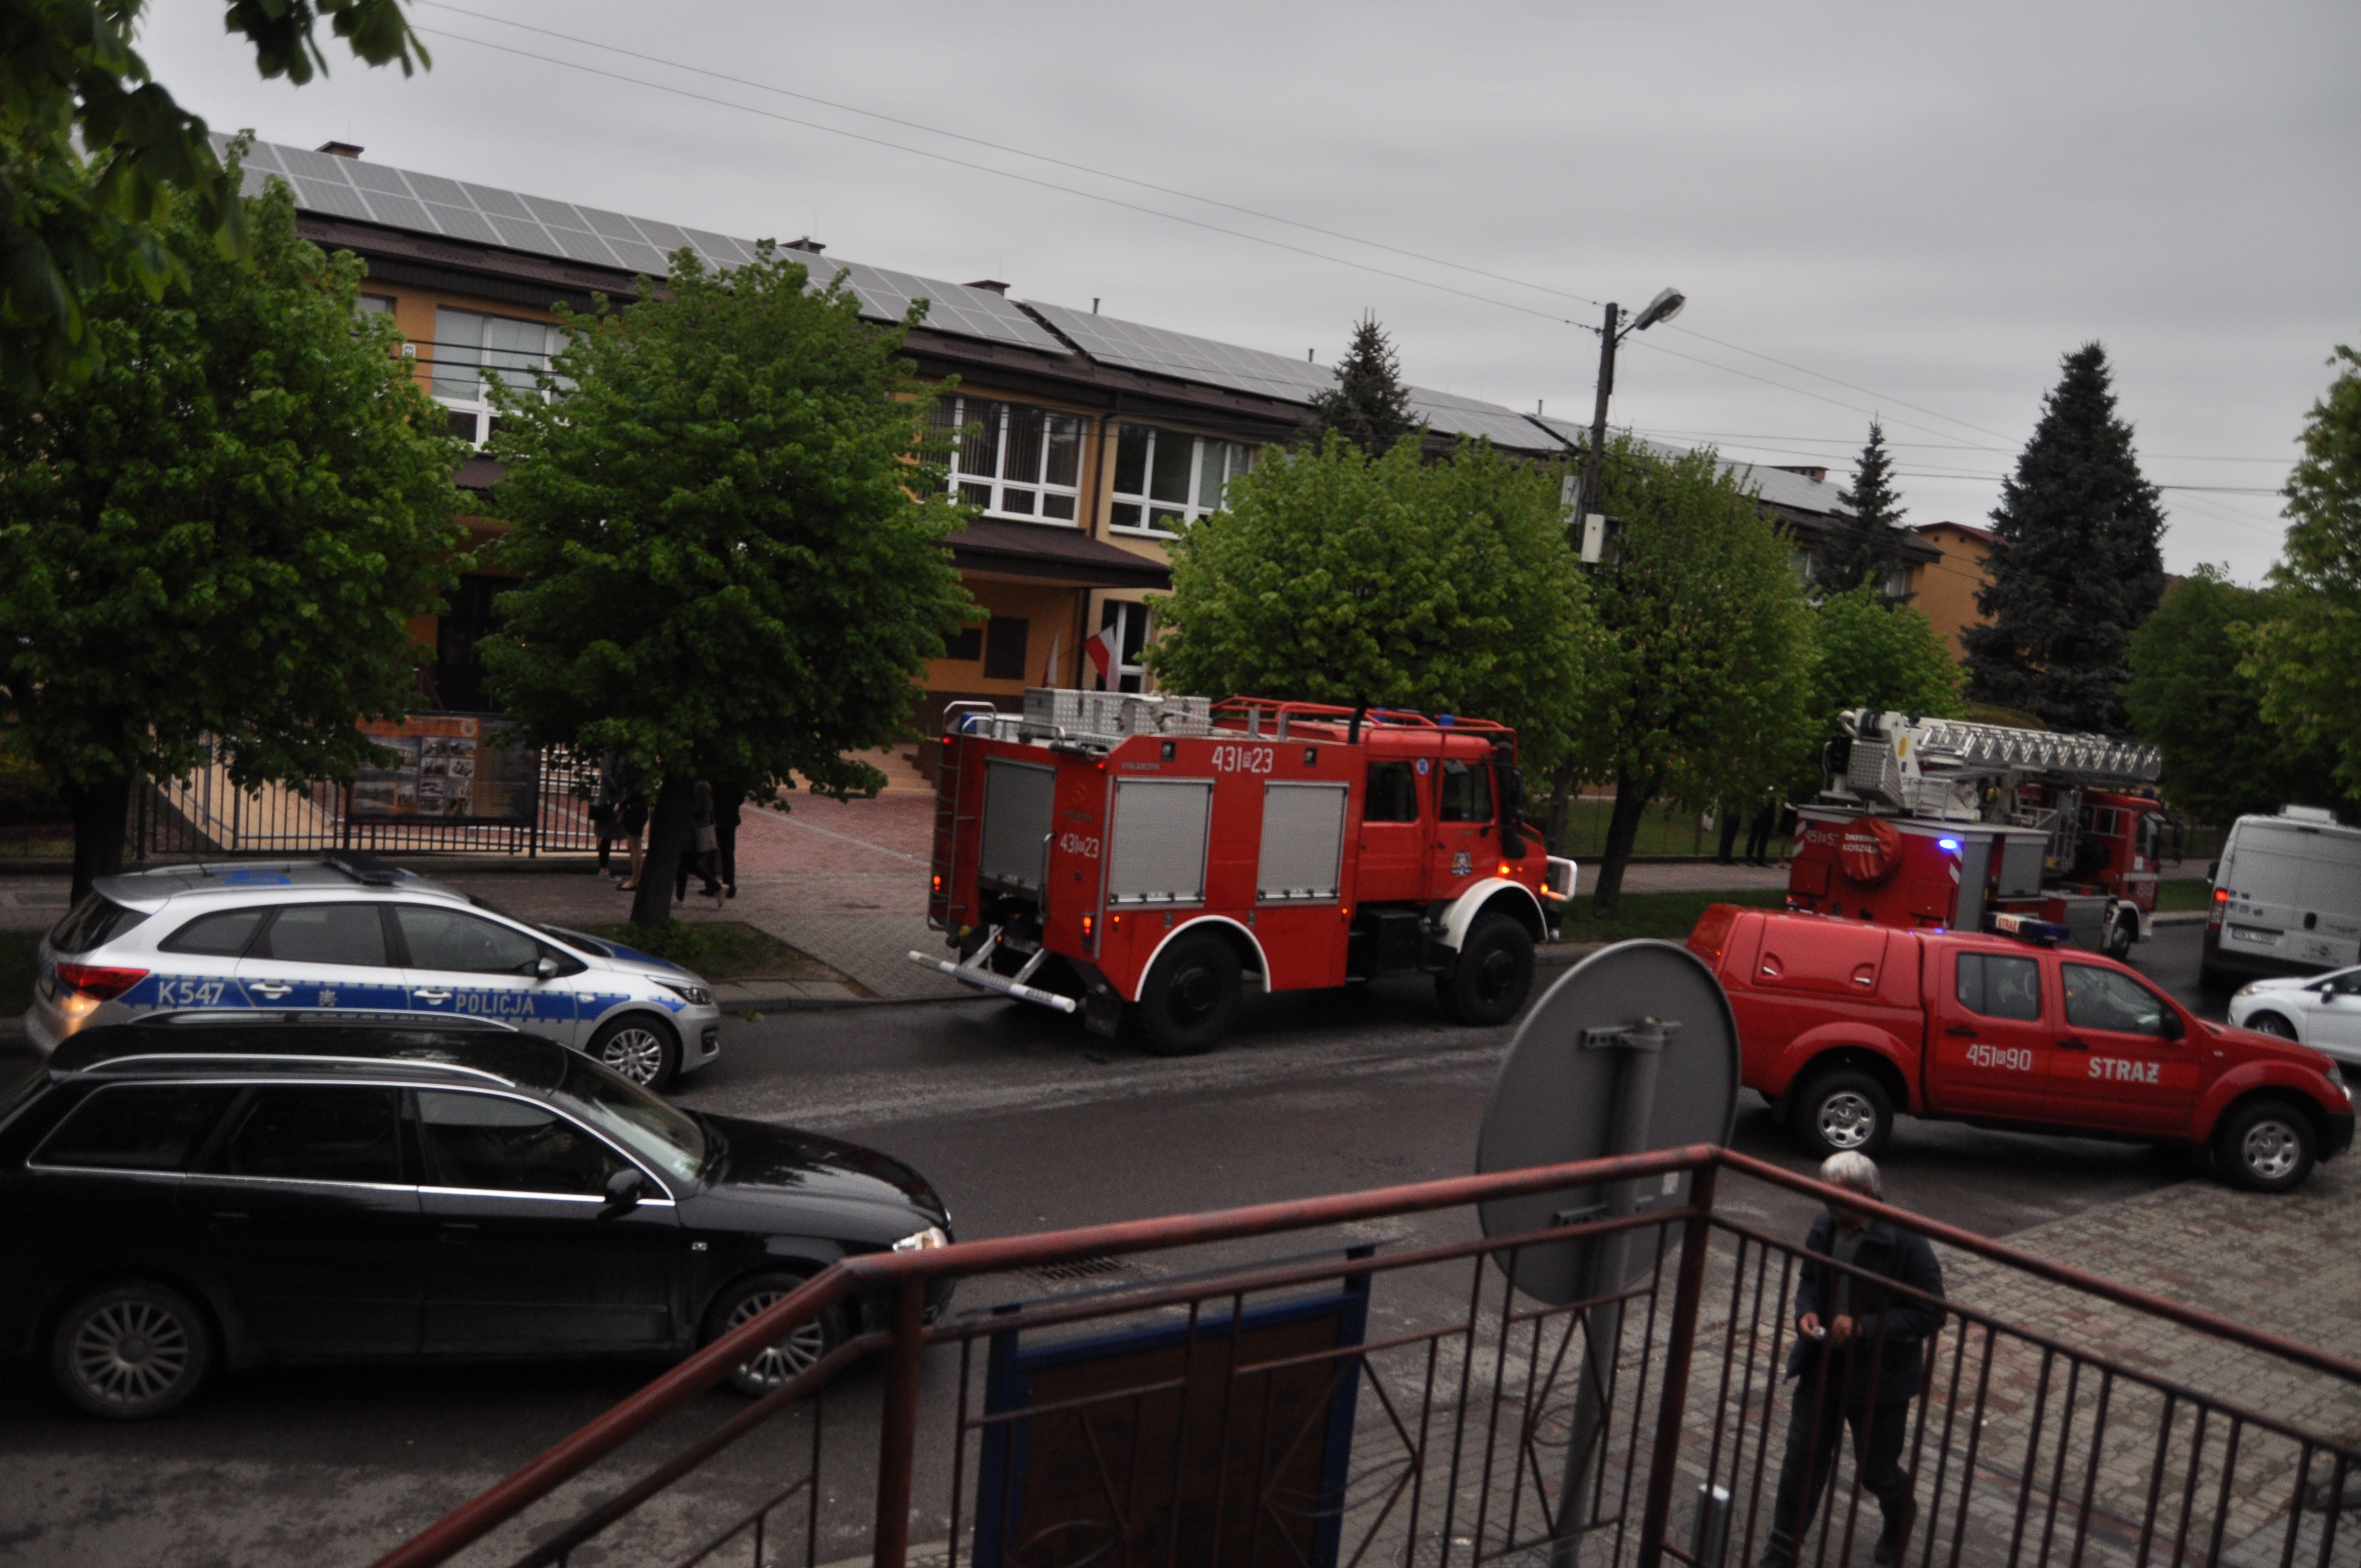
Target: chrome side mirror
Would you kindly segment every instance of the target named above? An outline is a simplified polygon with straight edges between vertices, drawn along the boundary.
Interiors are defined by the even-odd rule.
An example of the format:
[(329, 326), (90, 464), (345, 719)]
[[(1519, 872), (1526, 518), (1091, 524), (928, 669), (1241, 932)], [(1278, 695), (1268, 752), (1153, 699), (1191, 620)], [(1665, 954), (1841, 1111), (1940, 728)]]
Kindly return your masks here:
[(545, 955), (539, 958), (534, 967), (534, 975), (537, 980), (547, 981), (557, 978), (562, 970), (557, 959)]

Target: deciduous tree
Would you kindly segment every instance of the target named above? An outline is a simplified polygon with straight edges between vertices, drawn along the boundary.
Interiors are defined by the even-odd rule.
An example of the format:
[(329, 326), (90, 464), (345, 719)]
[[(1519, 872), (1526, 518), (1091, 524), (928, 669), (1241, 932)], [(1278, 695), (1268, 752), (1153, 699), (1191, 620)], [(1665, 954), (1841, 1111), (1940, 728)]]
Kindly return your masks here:
[(1422, 466), (1415, 444), (1400, 444), (1373, 461), (1334, 433), (1320, 448), (1272, 453), (1226, 491), (1227, 509), (1190, 526), (1173, 547), (1174, 592), (1158, 607), (1165, 634), (1147, 656), (1169, 689), (1477, 715), (1514, 726), (1529, 767), (1548, 768), (1564, 749), (1598, 640), (1587, 597), (1565, 547), (1556, 475), (1504, 461), (1486, 443), (1462, 446), (1448, 462)]
[[(160, 242), (148, 223), (165, 192), (178, 192), (177, 221), (219, 236), (234, 250), (245, 245), (237, 183), (213, 149), (203, 120), (180, 107), (131, 45), (147, 0), (0, 0), (0, 377), (29, 393), (52, 378), (81, 378), (96, 368), (100, 345), (84, 325), (93, 295), (131, 284), (159, 300), (168, 282), (188, 278), (177, 250)], [(323, 21), (368, 64), (399, 63), (406, 74), (428, 60), (396, 0), (229, 0), (225, 26), (251, 42), (261, 75), (303, 83), (327, 64), (314, 35)]]
[(2061, 378), (1992, 516), (1997, 536), (1986, 565), (1991, 580), (1976, 599), (1993, 622), (1965, 631), (1971, 699), (2033, 711), (2056, 729), (2123, 733), (2127, 722), (2121, 701), (2129, 637), (2159, 603), (2165, 583), (2159, 544), (2164, 524), (2156, 489), (2140, 474), (2130, 425), (2119, 420), (2103, 346), (2094, 341), (2067, 356)]
[(1612, 916), (1645, 807), (1661, 795), (1695, 806), (1749, 797), (1787, 775), (1809, 688), (1813, 643), (1803, 591), (1789, 566), (1789, 543), (1708, 447), (1664, 459), (1625, 434), (1607, 448), (1604, 510), (1623, 520), (1620, 561), (1598, 569), (1589, 583), (1607, 644), (1573, 741), (1579, 775), (1615, 785), (1616, 797), (1593, 900), (1599, 916)]
[(810, 291), (806, 268), (765, 243), (752, 265), (717, 274), (686, 248), (673, 256), (665, 292), (593, 316), (566, 316), (572, 338), (538, 393), (493, 385), (504, 419), (491, 449), (510, 467), (495, 500), (513, 527), (499, 558), (525, 580), (497, 601), (504, 630), (481, 645), (493, 685), (538, 741), (620, 753), (658, 787), (633, 921), (664, 924), (698, 777), (760, 787), (795, 776), (835, 796), (882, 787), (883, 775), (843, 753), (886, 745), (906, 731), (916, 678), (963, 620), (977, 617), (941, 542), (966, 515), (944, 492), (943, 453), (927, 430), (935, 389), (917, 381), (897, 352), (923, 306), (893, 329), (862, 322), (856, 298), (839, 283)]
[(2245, 813), (2272, 813), (2290, 802), (2329, 806), (2342, 792), (2334, 778), (2334, 745), (2292, 739), (2265, 718), (2261, 680), (2242, 668), (2256, 627), (2277, 619), (2293, 596), (2287, 590), (2246, 588), (2232, 583), (2220, 567), (2208, 565), (2175, 584), (2155, 614), (2133, 635), (2128, 652), (2130, 678), (2124, 696), (2135, 733), (2164, 751), (2164, 792), (2173, 805), (2202, 821), (2224, 825)]
[(2284, 488), (2288, 529), (2281, 561), (2271, 570), (2271, 582), (2284, 593), (2274, 614), (2257, 628), (2249, 671), (2261, 680), (2264, 714), (2300, 745), (2333, 748), (2339, 777), (2349, 797), (2361, 804), (2361, 356), (2341, 345), (2328, 363), (2341, 368), (2327, 392), (2311, 410), (2301, 438), (2302, 455)]
[(347, 253), (330, 258), (296, 236), (292, 199), (280, 184), (248, 205), (249, 258), (225, 256), (203, 217), (168, 204), (155, 235), (181, 278), (155, 301), (137, 283), (115, 281), (90, 297), (87, 326), (103, 360), (82, 383), (0, 389), (0, 681), (28, 750), (66, 794), (75, 823), (74, 889), (121, 867), (126, 802), (139, 782), (181, 774), (201, 762), (209, 734), (238, 784), (349, 774), (370, 750), (354, 727), (361, 718), (400, 714), (414, 696), (420, 652), (404, 623), (434, 609), (463, 537), (451, 477), (459, 455), (439, 408), (414, 384), (389, 322), (357, 313), (360, 265)]

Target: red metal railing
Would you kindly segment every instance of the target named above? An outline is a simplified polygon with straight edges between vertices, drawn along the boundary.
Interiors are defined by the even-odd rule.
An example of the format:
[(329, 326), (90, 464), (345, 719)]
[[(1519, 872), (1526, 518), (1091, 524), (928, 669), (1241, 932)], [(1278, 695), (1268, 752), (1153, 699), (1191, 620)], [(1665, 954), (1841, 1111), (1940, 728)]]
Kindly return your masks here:
[[(1771, 1535), (1784, 1414), (1843, 1398), (1818, 1378), (1785, 1379), (1800, 1245), (1715, 1212), (1717, 1179), (1731, 1174), (1824, 1201), (1831, 1190), (1736, 1153), (1695, 1149), (845, 1260), (380, 1559), (379, 1568), (442, 1563), (479, 1541), (519, 1567), (561, 1563), (594, 1538), (631, 1561), (820, 1563), (1028, 1564), (1208, 1563), (1474, 1564), (1502, 1561), (1746, 1568)], [(1901, 1546), (1909, 1568), (2059, 1563), (2077, 1568), (2248, 1562), (2282, 1568), (2361, 1562), (2342, 1498), (2361, 1467), (2361, 1365), (1883, 1206), (1861, 1205), (1950, 1249), (1946, 1325), (1929, 1346), (1905, 1453), (1918, 1524)], [(562, 1523), (523, 1535), (522, 1513), (689, 1404), (759, 1348), (834, 1311), (851, 1331), (823, 1360)], [(1488, 1240), (1450, 1214), (1443, 1236), (1389, 1247), (1368, 1241), (1371, 1223), (1693, 1171), (1687, 1204)], [(1654, 1239), (1653, 1267), (1618, 1294), (1618, 1341), (1587, 1347), (1600, 1300), (1544, 1306), (1508, 1286), (1525, 1253), (1620, 1230)], [(756, 1432), (769, 1434), (747, 1498), (708, 1520), (642, 1508)], [(1797, 1563), (1861, 1562), (1875, 1527), (1857, 1470), (1795, 1537)], [(929, 1286), (1047, 1271), (1100, 1281), (927, 1323)], [(2206, 1388), (2161, 1376), (2169, 1336), (2203, 1346)], [(1259, 1255), (1271, 1237), (1323, 1241), (1319, 1253)], [(1576, 1430), (1597, 1434), (1576, 1464), (1566, 1452)], [(1598, 1381), (1581, 1388), (1585, 1348), (1597, 1349)], [(852, 1370), (882, 1352), (882, 1381)], [(1570, 1414), (1587, 1397), (1595, 1424)]]

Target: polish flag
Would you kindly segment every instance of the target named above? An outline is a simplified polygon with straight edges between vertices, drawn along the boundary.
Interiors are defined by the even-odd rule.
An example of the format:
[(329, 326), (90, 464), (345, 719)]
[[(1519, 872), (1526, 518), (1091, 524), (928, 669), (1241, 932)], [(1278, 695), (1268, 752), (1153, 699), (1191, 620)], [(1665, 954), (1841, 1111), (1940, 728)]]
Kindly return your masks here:
[(1058, 684), (1058, 672), (1062, 648), (1062, 630), (1053, 637), (1053, 642), (1047, 660), (1042, 685), (1046, 687), (1055, 688)]
[(1118, 628), (1111, 624), (1083, 644), (1083, 651), (1098, 672), (1103, 689), (1112, 689), (1115, 682), (1114, 670), (1119, 656)]

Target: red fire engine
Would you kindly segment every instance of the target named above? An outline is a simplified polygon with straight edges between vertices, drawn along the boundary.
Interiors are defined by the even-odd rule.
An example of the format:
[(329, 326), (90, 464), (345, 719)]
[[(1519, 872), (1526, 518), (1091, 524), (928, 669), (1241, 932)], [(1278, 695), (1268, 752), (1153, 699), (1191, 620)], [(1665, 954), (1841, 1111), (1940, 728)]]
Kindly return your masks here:
[(1985, 916), (2005, 910), (2065, 927), (2078, 944), (2120, 958), (2150, 934), (2165, 816), (2151, 791), (2161, 767), (2158, 751), (2094, 735), (2057, 733), (1866, 709), (1843, 714), (1824, 758), (1828, 782), (1817, 803), (1801, 808), (1787, 897), (1788, 907), (1905, 927), (1978, 930)]
[(1523, 809), (1514, 732), (1488, 720), (1299, 703), (1034, 688), (1021, 715), (954, 703), (944, 718), (928, 917), (958, 959), (910, 956), (970, 985), (1082, 1014), (1093, 1031), (1112, 1036), (1127, 1016), (1159, 1055), (1195, 1054), (1215, 1047), (1235, 1018), (1246, 976), (1268, 991), (1324, 987), (1395, 972), (1431, 972), (1445, 1011), (1464, 1024), (1497, 1024), (1513, 1015), (1531, 990), (1534, 948), (1574, 888), (1574, 862), (1547, 856)]

